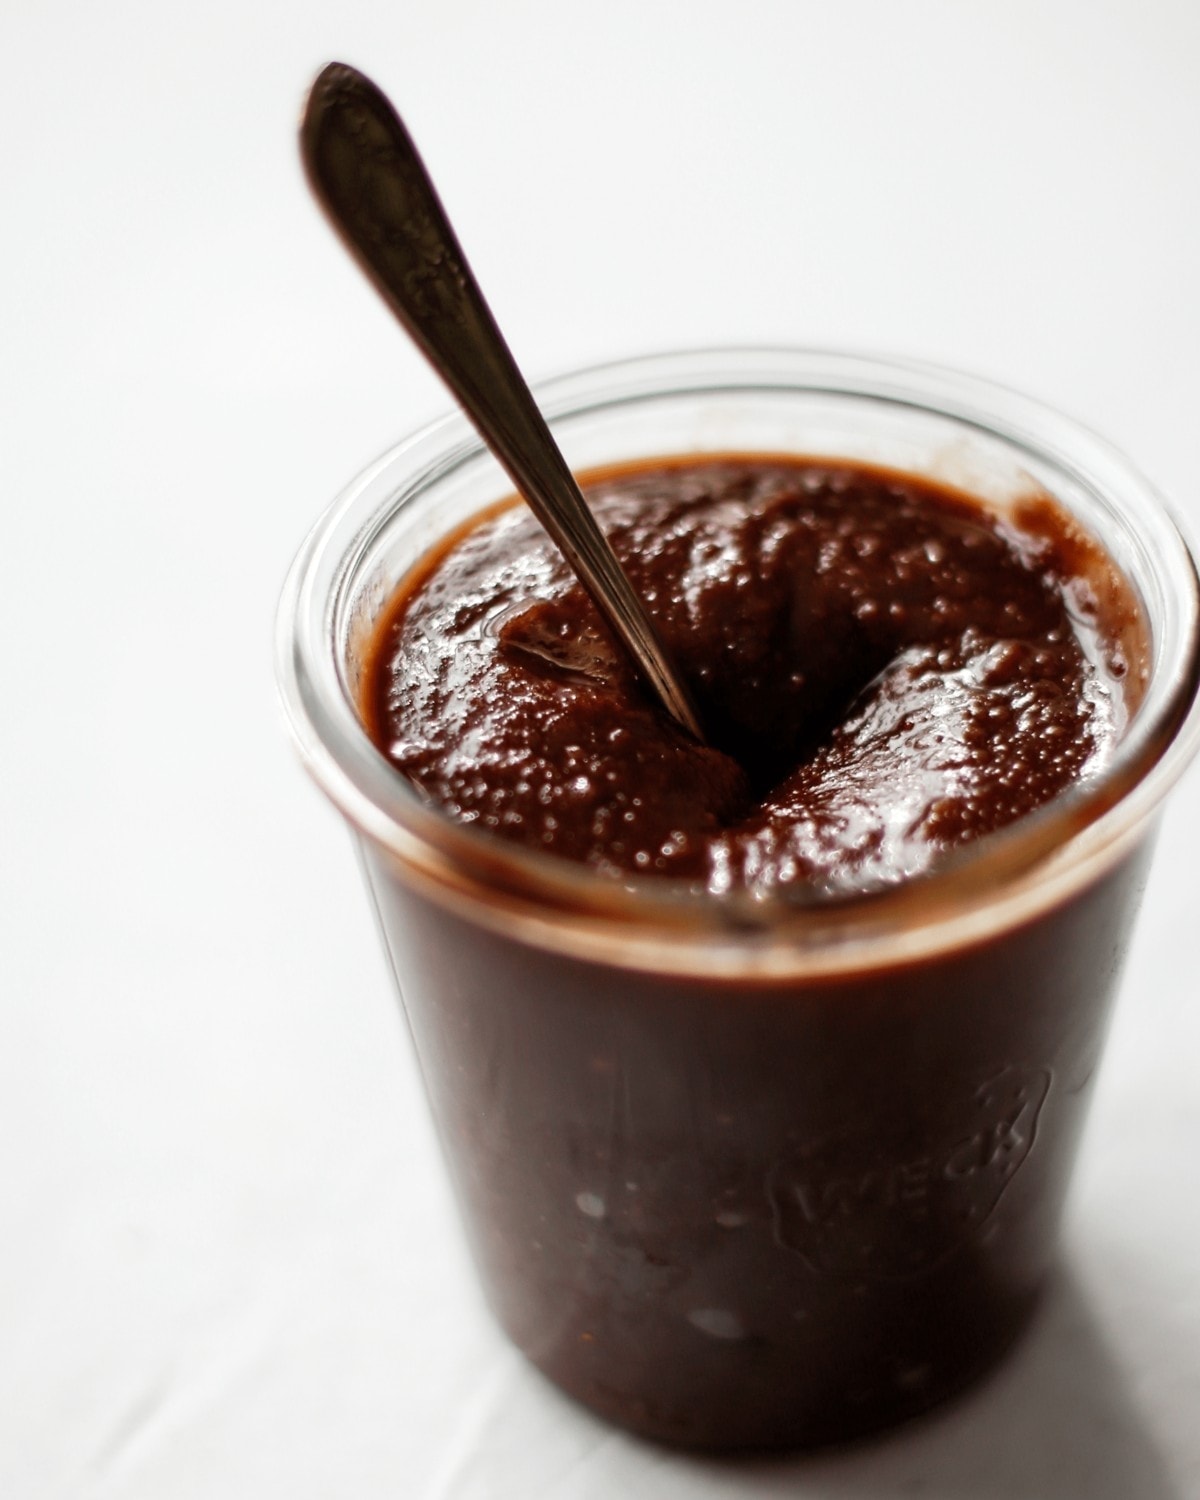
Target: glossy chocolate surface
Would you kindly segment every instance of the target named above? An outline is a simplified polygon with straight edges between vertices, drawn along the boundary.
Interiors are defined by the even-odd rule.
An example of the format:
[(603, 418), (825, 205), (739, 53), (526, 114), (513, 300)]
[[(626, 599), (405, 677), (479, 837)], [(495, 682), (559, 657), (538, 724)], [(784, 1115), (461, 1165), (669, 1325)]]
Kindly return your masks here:
[(365, 710), (371, 735), (396, 767), (455, 819), (610, 873), (659, 875), (692, 882), (716, 893), (803, 884), (840, 892), (874, 888), (923, 871), (942, 853), (1013, 822), (1104, 767), (1140, 685), (1136, 604), (1104, 555), (1049, 499), (1031, 500), (1003, 520), (963, 495), (905, 475), (846, 464), (776, 458), (730, 457), (662, 462), (593, 479), (587, 496), (693, 689), (711, 745), (699, 746), (656, 710), (544, 533), (522, 506), (491, 512), (425, 567), (393, 603), (368, 666)]

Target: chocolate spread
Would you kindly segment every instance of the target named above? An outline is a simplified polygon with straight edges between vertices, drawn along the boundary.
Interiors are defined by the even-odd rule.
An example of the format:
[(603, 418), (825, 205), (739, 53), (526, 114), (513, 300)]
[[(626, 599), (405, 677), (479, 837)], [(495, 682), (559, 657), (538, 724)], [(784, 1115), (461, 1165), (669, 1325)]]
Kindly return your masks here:
[[(629, 955), (613, 922), (610, 953), (546, 942), (507, 906), (410, 879), (391, 852), (364, 838), (364, 863), (488, 1300), (511, 1338), (554, 1382), (601, 1414), (656, 1439), (709, 1448), (773, 1447), (838, 1439), (928, 1408), (993, 1363), (1028, 1319), (1053, 1257), (1059, 1210), (1148, 856), (1143, 843), (1085, 887), (1012, 924), (881, 962), (809, 967), (803, 934), (739, 933), (740, 972)], [(1045, 496), (1001, 512), (930, 482), (842, 462), (732, 456), (657, 462), (591, 476), (586, 492), (696, 696), (709, 743), (697, 745), (650, 701), (535, 520), (516, 502), (495, 508), (455, 533), (408, 578), (380, 621), (364, 671), (364, 717), (377, 746), (447, 816), (624, 881), (677, 879), (711, 892), (857, 893), (900, 880), (1037, 808), (1104, 767), (1142, 693), (1146, 654), (1141, 612), (1113, 563)], [(763, 946), (796, 956), (783, 973), (756, 964)]]
[(718, 893), (802, 885), (835, 892), (866, 890), (925, 871), (940, 855), (1022, 817), (1104, 767), (1141, 689), (1140, 618), (1131, 593), (1103, 552), (1048, 498), (1034, 498), (1003, 517), (960, 493), (901, 473), (840, 462), (766, 456), (669, 460), (609, 471), (584, 483), (588, 499), (695, 695), (709, 743), (696, 744), (655, 706), (537, 521), (516, 502), (493, 509), (450, 542), (402, 588), (380, 625), (366, 673), (364, 711), (370, 735), (398, 769), (452, 818), (612, 874), (674, 877)]

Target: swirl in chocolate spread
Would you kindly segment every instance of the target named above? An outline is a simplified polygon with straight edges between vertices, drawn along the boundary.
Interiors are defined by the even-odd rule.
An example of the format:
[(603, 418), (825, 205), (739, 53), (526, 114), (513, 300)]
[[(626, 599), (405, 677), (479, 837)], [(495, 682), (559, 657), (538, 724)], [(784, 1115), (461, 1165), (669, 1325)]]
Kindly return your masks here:
[(397, 769), (454, 819), (612, 874), (684, 879), (713, 891), (764, 891), (797, 884), (838, 893), (874, 888), (924, 871), (943, 853), (1012, 823), (1102, 768), (1120, 738), (1144, 680), (1144, 631), (1133, 593), (1104, 553), (1048, 498), (1030, 501), (1004, 518), (963, 494), (908, 475), (837, 461), (731, 456), (669, 460), (613, 471), (584, 483), (589, 500), (696, 696), (711, 744), (695, 744), (651, 703), (536, 520), (516, 503), (487, 512), (405, 582), (379, 625), (365, 676), (364, 715), (371, 736)]

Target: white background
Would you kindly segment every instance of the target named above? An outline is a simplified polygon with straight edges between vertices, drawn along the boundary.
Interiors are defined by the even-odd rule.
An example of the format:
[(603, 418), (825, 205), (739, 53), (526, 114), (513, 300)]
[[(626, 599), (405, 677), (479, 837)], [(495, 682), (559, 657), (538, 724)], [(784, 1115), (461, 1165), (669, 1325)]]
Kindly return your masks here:
[(553, 0), (108, 2), (5, 0), (0, 17), (3, 232), (0, 236), (0, 558), (0, 1494), (7, 1500), (342, 1500), (580, 1500), (584, 1497), (824, 1496), (839, 1500), (1187, 1500), (1200, 1494), (1200, 1023), (1196, 1010), (1198, 775), (1173, 798), (1070, 1208), (1062, 1270), (1039, 1324), (993, 1380), (938, 1416), (860, 1449), (751, 1465), (701, 1463), (642, 1446), (567, 1406), (505, 1347), (478, 1303), (345, 831), (295, 765), (274, 701), (270, 661), (275, 596), (300, 537), (344, 481), (447, 401), (308, 201), (294, 131), (307, 81), (336, 57), (373, 72), (405, 113), (515, 351), (532, 377), (627, 353), (722, 342), (814, 343), (924, 356), (1025, 388), (1109, 434), (1200, 524), (1200, 13), (1193, 0), (739, 0), (739, 4)]

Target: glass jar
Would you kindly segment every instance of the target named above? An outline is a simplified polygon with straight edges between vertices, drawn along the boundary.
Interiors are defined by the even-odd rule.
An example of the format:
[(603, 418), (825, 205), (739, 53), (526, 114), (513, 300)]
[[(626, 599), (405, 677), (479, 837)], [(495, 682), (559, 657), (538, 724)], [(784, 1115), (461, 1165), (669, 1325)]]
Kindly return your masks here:
[(573, 469), (683, 454), (754, 452), (857, 460), (925, 476), (969, 492), (1002, 515), (1033, 494), (1049, 494), (1101, 542), (1139, 596), (1149, 628), (1148, 688), (1107, 770), (1027, 818), (947, 859), (931, 875), (867, 899), (720, 899), (651, 879), (612, 880), (455, 823), (421, 798), (369, 743), (358, 712), (362, 665), (376, 620), (405, 576), (439, 540), (512, 489), (463, 416), (451, 416), (390, 451), (341, 496), (303, 544), (281, 600), (277, 653), (282, 698), (302, 759), (353, 828), (484, 1288), (507, 1333), (553, 1381), (604, 1415), (655, 1439), (713, 1448), (784, 1446), (841, 1438), (926, 1408), (990, 1365), (1026, 1322), (1052, 1260), (1064, 1196), (1162, 800), (1200, 738), (1197, 578), (1190, 552), (1152, 487), (1110, 446), (1062, 416), (1005, 389), (928, 366), (815, 351), (712, 350), (634, 360), (572, 375), (540, 387), (539, 401)]

